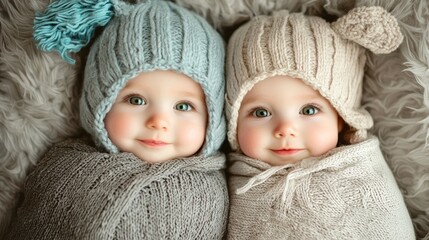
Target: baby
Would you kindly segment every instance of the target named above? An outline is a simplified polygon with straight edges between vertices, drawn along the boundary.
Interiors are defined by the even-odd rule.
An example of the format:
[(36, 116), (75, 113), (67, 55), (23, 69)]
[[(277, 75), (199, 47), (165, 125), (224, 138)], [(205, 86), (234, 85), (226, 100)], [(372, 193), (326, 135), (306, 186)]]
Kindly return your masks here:
[[(8, 239), (222, 239), (226, 230), (228, 207), (228, 192), (224, 174), (225, 156), (218, 151), (224, 139), (226, 129), (223, 112), (224, 102), (217, 97), (224, 94), (224, 43), (221, 37), (204, 19), (189, 11), (170, 2), (158, 0), (148, 0), (135, 5), (130, 5), (117, 1), (72, 2), (66, 1), (53, 2), (43, 15), (35, 19), (35, 37), (40, 47), (59, 43), (55, 48), (69, 61), (74, 61), (66, 54), (77, 48), (64, 45), (77, 42), (64, 37), (53, 39), (66, 32), (65, 28), (85, 30), (85, 24), (97, 22), (94, 26), (108, 24), (92, 46), (86, 64), (83, 88), (80, 104), (81, 124), (93, 139), (71, 139), (58, 144), (48, 151), (28, 177), (24, 192), (24, 200), (11, 227)], [(103, 18), (104, 23), (99, 22), (96, 17)], [(71, 39), (79, 35), (74, 31)]]
[(270, 16), (258, 16), (238, 29), (232, 36), (227, 48), (227, 83), (226, 110), (229, 123), (228, 140), (234, 152), (229, 155), (230, 166), (229, 171), (230, 209), (227, 238), (232, 239), (415, 239), (412, 223), (399, 189), (392, 174), (381, 153), (378, 140), (373, 136), (367, 136), (367, 131), (373, 124), (371, 116), (360, 105), (366, 53), (364, 47), (375, 53), (388, 53), (396, 49), (403, 40), (396, 19), (380, 7), (360, 7), (353, 10), (335, 22), (329, 23), (320, 18), (284, 11), (277, 12)]

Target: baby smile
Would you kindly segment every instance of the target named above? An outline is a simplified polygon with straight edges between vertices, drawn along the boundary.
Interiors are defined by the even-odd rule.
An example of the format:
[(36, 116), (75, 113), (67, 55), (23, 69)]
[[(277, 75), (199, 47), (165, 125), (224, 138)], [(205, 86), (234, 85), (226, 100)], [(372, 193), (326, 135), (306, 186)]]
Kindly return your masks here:
[(301, 151), (302, 151), (302, 149), (286, 148), (281, 148), (279, 149), (271, 149), (271, 151), (279, 155), (293, 155)]
[(162, 141), (151, 139), (141, 139), (143, 140), (138, 140), (139, 142), (148, 147), (158, 148), (163, 147), (169, 144), (167, 143)]

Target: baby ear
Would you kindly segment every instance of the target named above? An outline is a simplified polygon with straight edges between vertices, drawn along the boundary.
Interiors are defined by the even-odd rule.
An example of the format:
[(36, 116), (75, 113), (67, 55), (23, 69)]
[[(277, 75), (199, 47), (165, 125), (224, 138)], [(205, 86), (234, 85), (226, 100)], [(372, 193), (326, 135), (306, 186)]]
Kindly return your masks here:
[(396, 18), (384, 9), (381, 7), (358, 7), (352, 10), (331, 24), (332, 29), (343, 38), (353, 41), (366, 48), (376, 54), (387, 54), (397, 49), (403, 40), (403, 36), (401, 32)]

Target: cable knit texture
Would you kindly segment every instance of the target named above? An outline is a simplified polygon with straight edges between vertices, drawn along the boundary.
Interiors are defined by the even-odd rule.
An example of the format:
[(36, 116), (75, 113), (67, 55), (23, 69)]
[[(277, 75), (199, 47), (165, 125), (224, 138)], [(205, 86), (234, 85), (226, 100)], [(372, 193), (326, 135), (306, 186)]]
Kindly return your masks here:
[(237, 153), (230, 154), (229, 158), (232, 164), (229, 170), (230, 176), (229, 183), (231, 200), (227, 239), (395, 239), (408, 240), (415, 239), (413, 227), (402, 196), (390, 170), (385, 162), (379, 149), (379, 141), (372, 136), (368, 140), (353, 145), (336, 148), (324, 156), (317, 158), (309, 158), (295, 165), (271, 167), (265, 163)]
[(8, 239), (170, 239), (222, 239), (226, 228), (226, 220), (228, 212), (228, 193), (224, 174), (225, 156), (219, 152), (210, 157), (192, 157), (159, 164), (147, 164), (130, 153), (108, 154), (99, 152), (85, 140), (69, 140), (58, 144), (48, 152), (28, 177), (25, 190), (25, 199), (18, 211), (18, 215), (14, 220)]
[[(319, 91), (322, 96), (329, 100), (342, 118), (352, 127), (351, 138), (352, 143), (359, 142), (366, 139), (368, 130), (373, 124), (373, 120), (367, 111), (361, 106), (362, 84), (366, 59), (366, 50), (356, 42), (365, 43), (373, 48), (375, 53), (393, 51), (403, 39), (397, 24), (394, 34), (380, 36), (376, 34), (381, 31), (388, 32), (394, 24), (390, 22), (397, 21), (386, 12), (382, 12), (379, 8), (364, 7), (351, 12), (333, 24), (338, 32), (355, 36), (352, 41), (346, 39), (333, 30), (330, 23), (321, 18), (312, 16), (306, 16), (301, 13), (290, 13), (284, 10), (275, 13), (271, 16), (258, 16), (235, 31), (228, 45), (226, 69), (227, 75), (226, 115), (229, 121), (228, 130), (228, 139), (233, 150), (239, 149), (236, 135), (238, 112), (244, 96), (259, 82), (276, 75), (286, 75), (301, 79), (307, 84)], [(365, 16), (365, 21), (360, 21), (354, 26), (354, 20), (360, 16)], [(382, 49), (376, 49), (379, 45)], [(374, 41), (372, 45), (368, 43)]]
[(103, 120), (110, 109), (120, 90), (126, 85), (127, 81), (141, 73), (158, 69), (163, 70), (174, 70), (188, 76), (200, 84), (204, 92), (209, 116), (208, 126), (204, 145), (201, 151), (201, 155), (208, 156), (218, 150), (225, 138), (226, 129), (223, 111), (224, 101), (219, 96), (224, 96), (224, 43), (220, 35), (200, 16), (170, 2), (159, 0), (148, 0), (135, 5), (121, 5), (121, 12), (113, 17), (91, 48), (86, 66), (82, 97), (80, 103), (81, 122), (86, 131), (90, 133), (98, 146), (102, 146), (111, 153), (117, 153), (118, 149), (112, 143), (108, 136)]

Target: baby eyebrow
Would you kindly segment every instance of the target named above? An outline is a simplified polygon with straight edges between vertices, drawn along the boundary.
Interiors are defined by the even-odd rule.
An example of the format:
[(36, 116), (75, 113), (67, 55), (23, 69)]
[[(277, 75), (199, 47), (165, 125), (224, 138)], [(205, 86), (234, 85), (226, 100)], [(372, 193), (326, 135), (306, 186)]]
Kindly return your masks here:
[(249, 102), (242, 102), (241, 106), (240, 107), (241, 109), (248, 108), (252, 108), (262, 106), (262, 102), (253, 102), (247, 101)]
[(189, 97), (200, 98), (201, 96), (200, 94), (192, 93), (194, 92), (185, 91), (182, 91), (178, 92), (178, 95), (183, 95), (181, 96)]
[(266, 100), (262, 98), (258, 97), (251, 97), (249, 98), (243, 99), (242, 104), (241, 102), (242, 107), (243, 105), (254, 104), (255, 102), (260, 103), (265, 102)]

